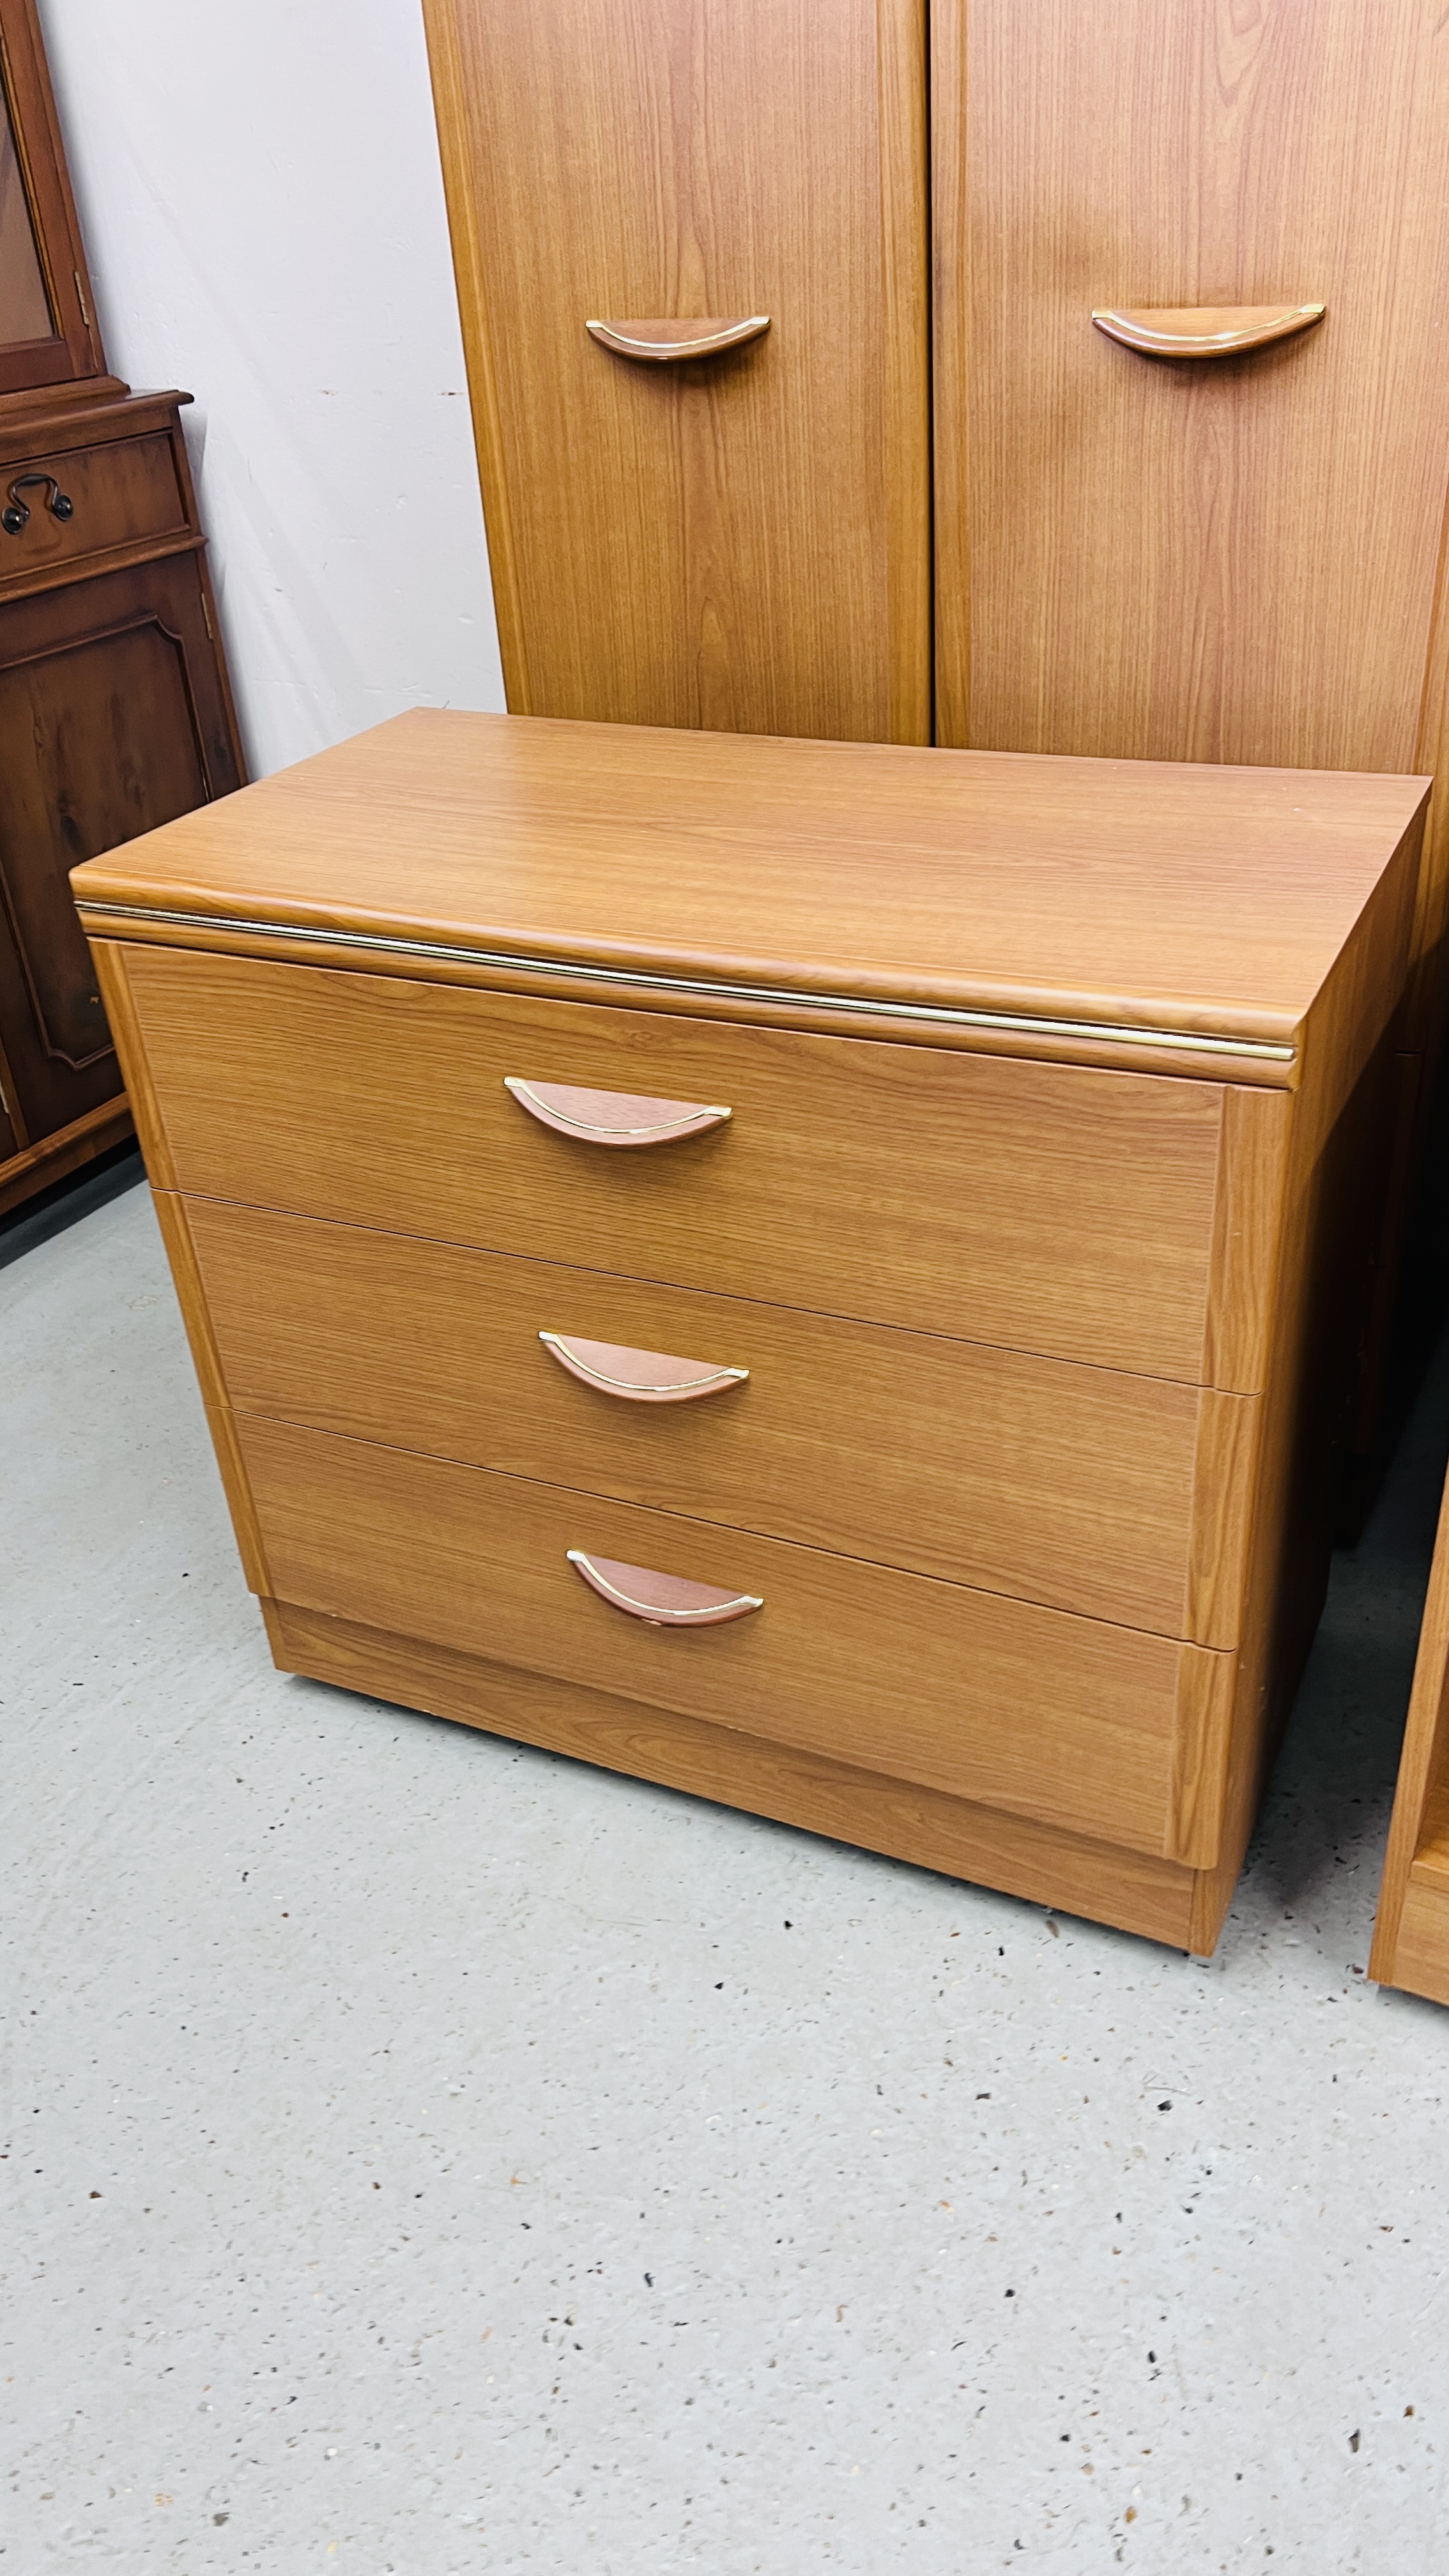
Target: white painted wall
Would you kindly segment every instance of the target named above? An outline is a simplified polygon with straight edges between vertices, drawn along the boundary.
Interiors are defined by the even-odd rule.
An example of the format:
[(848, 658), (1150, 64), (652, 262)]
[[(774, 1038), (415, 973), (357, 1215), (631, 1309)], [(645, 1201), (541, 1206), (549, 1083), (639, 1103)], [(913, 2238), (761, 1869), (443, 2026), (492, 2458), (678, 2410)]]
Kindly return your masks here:
[(110, 367), (139, 387), (185, 387), (197, 400), (184, 414), (250, 765), (260, 776), (413, 704), (502, 707), (503, 694), (420, 8), (407, 0), (39, 0)]

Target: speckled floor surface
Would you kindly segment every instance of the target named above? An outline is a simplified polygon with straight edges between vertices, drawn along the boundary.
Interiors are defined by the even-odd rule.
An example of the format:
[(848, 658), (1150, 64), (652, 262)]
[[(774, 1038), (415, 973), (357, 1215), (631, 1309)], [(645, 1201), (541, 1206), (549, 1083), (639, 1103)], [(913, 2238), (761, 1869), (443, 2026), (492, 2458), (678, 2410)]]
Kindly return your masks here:
[(1362, 1974), (1449, 1420), (1449, 1350), (1440, 1356), (1367, 1539), (1339, 1569), (1288, 1747), (1218, 1957), (1207, 1967), (1083, 1923), (275, 1673), (239, 1576), (148, 1202), (135, 1188), (0, 1270), (4, 1779), (4, 2568), (343, 2575), (788, 2576), (807, 2570), (1291, 2571), (1440, 2576), (1449, 2564), (1449, 2012), (1369, 1989)]

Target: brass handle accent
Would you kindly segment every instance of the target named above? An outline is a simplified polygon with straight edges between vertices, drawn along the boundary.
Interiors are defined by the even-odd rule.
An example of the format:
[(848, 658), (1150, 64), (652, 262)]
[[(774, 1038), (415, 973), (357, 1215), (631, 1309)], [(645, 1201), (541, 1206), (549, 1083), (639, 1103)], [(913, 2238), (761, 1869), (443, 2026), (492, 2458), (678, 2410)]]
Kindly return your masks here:
[(617, 1346), (540, 1331), (538, 1339), (570, 1375), (615, 1397), (643, 1403), (673, 1403), (694, 1400), (747, 1381), (750, 1371), (737, 1367), (716, 1367), (666, 1354)]
[(673, 1141), (706, 1131), (728, 1120), (733, 1114), (728, 1106), (708, 1105), (526, 1081), (515, 1077), (504, 1077), (504, 1087), (533, 1118), (557, 1132), (609, 1147), (641, 1147)]
[(1258, 306), (1164, 309), (1093, 309), (1092, 324), (1119, 344), (1144, 354), (1188, 359), (1237, 354), (1293, 336), (1323, 319), (1327, 307), (1322, 302), (1292, 306)]
[(762, 1597), (745, 1594), (730, 1594), (719, 1589), (652, 1570), (595, 1557), (572, 1548), (566, 1555), (590, 1587), (611, 1605), (653, 1626), (700, 1626), (726, 1623), (764, 1607)]
[(740, 319), (702, 317), (685, 320), (586, 320), (585, 329), (600, 344), (622, 357), (654, 364), (674, 364), (717, 355), (762, 336), (770, 328), (770, 317), (758, 315)]

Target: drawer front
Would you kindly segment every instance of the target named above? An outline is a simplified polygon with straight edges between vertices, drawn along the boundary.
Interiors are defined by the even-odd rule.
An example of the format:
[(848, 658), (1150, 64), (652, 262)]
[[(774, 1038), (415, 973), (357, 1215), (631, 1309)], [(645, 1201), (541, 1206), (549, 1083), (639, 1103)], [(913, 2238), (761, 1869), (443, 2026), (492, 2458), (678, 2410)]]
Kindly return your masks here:
[[(1205, 1864), (1215, 1847), (1224, 1721), (1235, 1658), (898, 1571), (256, 1418), (237, 1422), (275, 1597), (309, 1608), (628, 1697), (1141, 1850)], [(650, 1627), (593, 1592), (567, 1560), (570, 1549), (764, 1602), (747, 1616), (696, 1629)]]
[[(185, 533), (188, 522), (169, 436), (163, 432), (0, 466), (4, 502), (29, 513), (18, 531), (0, 530), (0, 583), (54, 565), (64, 565), (146, 539)], [(57, 515), (53, 504), (58, 494), (71, 504), (68, 514)]]
[[(1213, 1085), (667, 1017), (150, 947), (125, 952), (134, 1000), (178, 1184), (182, 1190), (1065, 1357), (1193, 1383), (1201, 1377), (1224, 1094)], [(730, 1107), (729, 1120), (682, 1141), (617, 1152), (543, 1127), (503, 1088), (509, 1078)]]
[[(236, 1408), (779, 1537), (1220, 1647), (1237, 1643), (1257, 1400), (985, 1347), (204, 1200), (185, 1203), (229, 1396)], [(687, 1402), (632, 1401), (569, 1373), (540, 1341), (541, 1331), (697, 1363), (690, 1376), (743, 1367), (749, 1377)]]

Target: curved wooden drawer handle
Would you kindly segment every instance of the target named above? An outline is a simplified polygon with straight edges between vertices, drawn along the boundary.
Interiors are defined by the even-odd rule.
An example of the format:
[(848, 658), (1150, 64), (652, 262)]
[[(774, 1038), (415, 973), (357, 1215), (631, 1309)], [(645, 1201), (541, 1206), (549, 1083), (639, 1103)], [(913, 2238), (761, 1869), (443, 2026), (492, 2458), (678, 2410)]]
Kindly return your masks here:
[(653, 364), (674, 364), (720, 354), (762, 336), (770, 328), (770, 317), (757, 315), (738, 319), (703, 317), (680, 320), (587, 320), (584, 327), (597, 342), (620, 356)]
[(731, 1594), (709, 1586), (611, 1560), (601, 1559), (571, 1548), (566, 1557), (592, 1589), (613, 1606), (653, 1626), (698, 1626), (726, 1623), (763, 1608), (762, 1597), (745, 1594)]
[(729, 1106), (700, 1104), (529, 1081), (505, 1076), (504, 1087), (533, 1118), (557, 1132), (609, 1147), (639, 1147), (659, 1144), (702, 1133), (730, 1119)]
[(694, 1400), (745, 1382), (750, 1371), (737, 1367), (717, 1367), (666, 1354), (618, 1346), (540, 1331), (539, 1340), (570, 1375), (615, 1397), (636, 1402), (673, 1403)]
[(1293, 336), (1323, 319), (1327, 307), (1320, 302), (1291, 306), (1187, 308), (1094, 309), (1090, 317), (1096, 327), (1118, 343), (1143, 354), (1187, 358), (1237, 354)]

